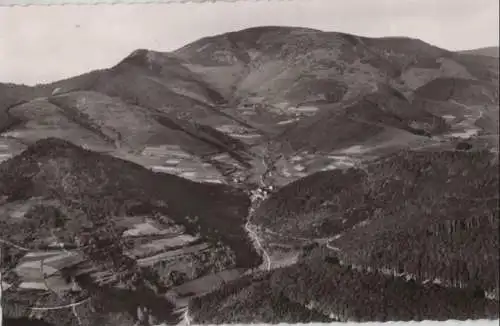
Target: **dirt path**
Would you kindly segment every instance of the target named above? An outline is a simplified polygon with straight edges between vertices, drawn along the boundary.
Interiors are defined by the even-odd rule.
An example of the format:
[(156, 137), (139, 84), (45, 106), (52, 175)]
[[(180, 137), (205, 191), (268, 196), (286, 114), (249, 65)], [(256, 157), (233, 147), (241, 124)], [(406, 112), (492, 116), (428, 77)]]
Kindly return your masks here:
[(30, 307), (31, 310), (42, 311), (54, 310), (72, 308), (78, 306), (91, 300), (91, 298), (89, 297), (80, 301), (69, 304), (57, 306), (49, 307)]
[(257, 208), (263, 201), (267, 199), (266, 189), (268, 188), (265, 178), (268, 173), (269, 173), (270, 167), (266, 153), (261, 154), (259, 167), (253, 171), (254, 177), (257, 181), (259, 186), (257, 189), (250, 192), (251, 205), (247, 217), (247, 221), (244, 227), (257, 252), (261, 253), (263, 258), (263, 264), (258, 268), (268, 271), (271, 269), (272, 262), (271, 257), (268, 252), (264, 247), (262, 243), (263, 240), (260, 238), (251, 222)]
[(252, 226), (251, 222), (250, 217), (249, 218), (246, 224), (245, 223), (245, 228), (255, 247), (258, 252), (261, 252), (264, 260), (263, 264), (263, 268), (261, 264), (261, 266), (264, 270), (268, 271), (271, 269), (271, 265), (272, 263), (270, 255), (262, 245), (261, 240), (255, 231), (252, 230)]

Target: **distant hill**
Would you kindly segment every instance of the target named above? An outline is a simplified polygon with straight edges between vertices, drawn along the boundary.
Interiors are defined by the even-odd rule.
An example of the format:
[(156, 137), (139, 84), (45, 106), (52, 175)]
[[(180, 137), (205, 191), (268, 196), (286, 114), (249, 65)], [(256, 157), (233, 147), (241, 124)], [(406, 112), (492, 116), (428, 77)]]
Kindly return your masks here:
[(467, 54), (478, 55), (494, 57), (498, 58), (499, 56), (499, 47), (497, 46), (494, 46), (490, 47), (485, 47), (471, 50), (459, 51), (462, 53)]

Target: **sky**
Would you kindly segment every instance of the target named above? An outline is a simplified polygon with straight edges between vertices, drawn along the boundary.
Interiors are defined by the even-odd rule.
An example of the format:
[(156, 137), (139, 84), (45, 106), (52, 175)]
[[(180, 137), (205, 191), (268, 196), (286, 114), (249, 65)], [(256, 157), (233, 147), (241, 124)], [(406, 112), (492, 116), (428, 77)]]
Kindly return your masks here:
[(391, 36), (406, 36), (421, 39), (429, 43), (451, 50), (471, 49), (487, 46), (499, 46), (499, 0), (300, 0), (284, 1), (272, 0), (267, 1), (250, 1), (158, 4), (33, 6), (0, 7), (0, 81), (32, 85), (71, 77), (91, 70), (110, 67), (136, 49), (143, 48), (159, 51), (171, 51), (202, 37), (262, 25), (300, 26), (374, 37)]

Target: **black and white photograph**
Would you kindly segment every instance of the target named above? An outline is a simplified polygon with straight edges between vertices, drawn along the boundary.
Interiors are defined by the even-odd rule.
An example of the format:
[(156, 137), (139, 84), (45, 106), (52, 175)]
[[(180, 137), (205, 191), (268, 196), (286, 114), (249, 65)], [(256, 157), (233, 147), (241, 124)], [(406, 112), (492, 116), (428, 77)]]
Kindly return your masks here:
[(296, 0), (286, 1), (189, 2), (165, 4), (102, 4), (0, 7), (0, 326), (139, 326), (253, 324), (480, 321), (492, 326), (499, 323), (499, 0)]

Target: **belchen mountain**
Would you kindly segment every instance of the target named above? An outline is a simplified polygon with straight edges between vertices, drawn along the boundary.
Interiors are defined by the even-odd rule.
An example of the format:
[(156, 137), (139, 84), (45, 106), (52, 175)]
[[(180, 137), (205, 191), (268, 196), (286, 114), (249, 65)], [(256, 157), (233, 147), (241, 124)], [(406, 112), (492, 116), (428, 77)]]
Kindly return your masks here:
[(197, 323), (262, 322), (363, 321), (498, 318), (498, 140), (499, 70), (498, 58), (441, 49), (419, 40), (407, 38), (368, 38), (304, 28), (260, 27), (204, 38), (168, 54), (138, 49), (111, 68), (36, 87), (0, 83), (0, 161), (0, 211), (4, 313), (7, 325), (150, 325), (178, 321), (182, 312)]

